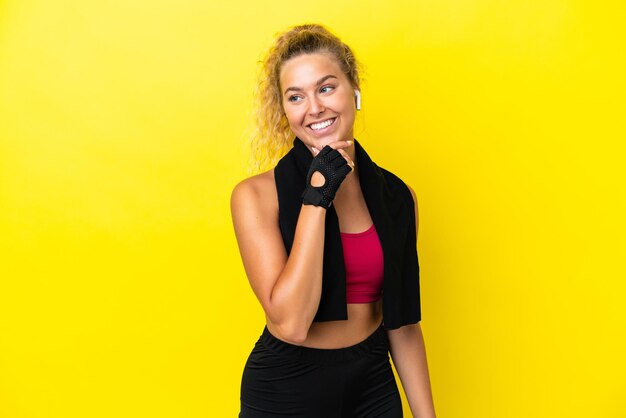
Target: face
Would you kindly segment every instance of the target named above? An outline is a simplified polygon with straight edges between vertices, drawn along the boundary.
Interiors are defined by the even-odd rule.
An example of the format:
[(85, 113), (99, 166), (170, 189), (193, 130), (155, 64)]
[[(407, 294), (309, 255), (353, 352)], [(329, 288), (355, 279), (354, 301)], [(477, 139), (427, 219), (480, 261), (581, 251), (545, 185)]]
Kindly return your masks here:
[(320, 151), (327, 143), (339, 140), (352, 140), (356, 108), (354, 88), (337, 63), (331, 55), (323, 53), (302, 54), (285, 62), (281, 68), (280, 80), (283, 108), (292, 131), (298, 137), (309, 147), (314, 146)]

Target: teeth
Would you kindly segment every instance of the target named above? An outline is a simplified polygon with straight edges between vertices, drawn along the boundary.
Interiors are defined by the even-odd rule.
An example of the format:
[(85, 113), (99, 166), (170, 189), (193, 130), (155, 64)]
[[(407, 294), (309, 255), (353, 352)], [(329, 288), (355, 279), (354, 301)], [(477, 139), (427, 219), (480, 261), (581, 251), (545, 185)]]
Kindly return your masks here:
[(317, 130), (322, 129), (330, 125), (334, 122), (334, 119), (330, 119), (323, 122), (318, 123), (310, 125), (313, 130)]

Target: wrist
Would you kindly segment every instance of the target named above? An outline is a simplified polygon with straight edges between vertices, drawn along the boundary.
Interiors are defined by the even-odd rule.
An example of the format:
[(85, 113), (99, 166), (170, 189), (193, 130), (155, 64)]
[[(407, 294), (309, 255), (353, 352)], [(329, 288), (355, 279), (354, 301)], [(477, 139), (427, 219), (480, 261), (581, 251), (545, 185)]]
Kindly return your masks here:
[(320, 207), (326, 209), (331, 206), (333, 200), (326, 196), (322, 191), (317, 188), (312, 186), (308, 186), (301, 195), (304, 205), (310, 205)]
[(324, 206), (307, 205), (303, 203), (301, 206), (300, 214), (306, 214), (305, 216), (309, 219), (314, 220), (318, 220), (324, 222), (323, 220), (326, 218), (327, 210)]

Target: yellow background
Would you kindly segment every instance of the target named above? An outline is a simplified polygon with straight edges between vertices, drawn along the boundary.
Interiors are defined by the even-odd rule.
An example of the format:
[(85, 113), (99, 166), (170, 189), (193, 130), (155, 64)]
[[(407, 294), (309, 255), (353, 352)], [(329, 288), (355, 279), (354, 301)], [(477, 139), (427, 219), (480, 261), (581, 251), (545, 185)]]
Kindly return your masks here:
[(245, 177), (246, 145), (256, 64), (275, 33), (297, 23), (318, 22), (327, 25), (351, 45), (367, 69), (356, 135), (376, 162), (402, 177), (417, 193), (420, 212), (419, 253), (421, 268), (422, 316), (435, 403), (439, 418), (566, 417), (626, 417), (625, 202), (624, 184), (625, 98), (624, 2), (618, 1), (322, 1), (303, 3), (288, 1), (78, 1), (0, 0), (0, 418), (143, 417), (234, 417), (238, 413), (241, 370), (263, 326), (263, 315), (244, 274), (230, 219), (229, 198), (233, 186)]

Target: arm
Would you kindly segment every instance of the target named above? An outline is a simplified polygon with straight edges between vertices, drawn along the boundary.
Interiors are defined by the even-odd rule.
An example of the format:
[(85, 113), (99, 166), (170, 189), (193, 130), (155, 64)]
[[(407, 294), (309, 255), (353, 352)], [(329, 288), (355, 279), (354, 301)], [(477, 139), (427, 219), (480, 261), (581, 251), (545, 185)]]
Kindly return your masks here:
[(302, 205), (297, 224), (291, 254), (287, 256), (278, 224), (278, 211), (275, 202), (268, 202), (269, 191), (273, 184), (254, 177), (237, 184), (231, 195), (231, 212), (236, 236), (244, 267), (252, 289), (260, 302), (267, 318), (280, 333), (279, 337), (295, 343), (301, 342), (305, 339), (318, 307), (321, 295), (324, 237), (325, 231), (324, 227), (326, 210), (320, 206)]
[[(417, 418), (435, 418), (435, 412), (430, 383), (424, 340), (420, 323), (403, 326), (398, 329), (388, 331), (391, 356), (403, 386), (413, 416)], [(418, 214), (417, 201), (413, 189), (409, 187), (415, 203), (416, 235), (418, 227)]]
[(236, 235), (245, 270), (253, 290), (264, 310), (268, 324), (272, 324), (279, 337), (297, 344), (305, 340), (318, 308), (321, 298), (326, 208), (330, 206), (340, 185), (354, 165), (350, 157), (343, 149), (352, 145), (352, 140), (341, 140), (324, 146), (321, 151), (312, 146), (314, 156), (306, 178), (307, 182), (294, 234), (294, 239), (290, 254), (287, 256), (279, 225), (279, 214), (274, 177), (268, 172), (240, 182), (231, 193), (231, 211)]

